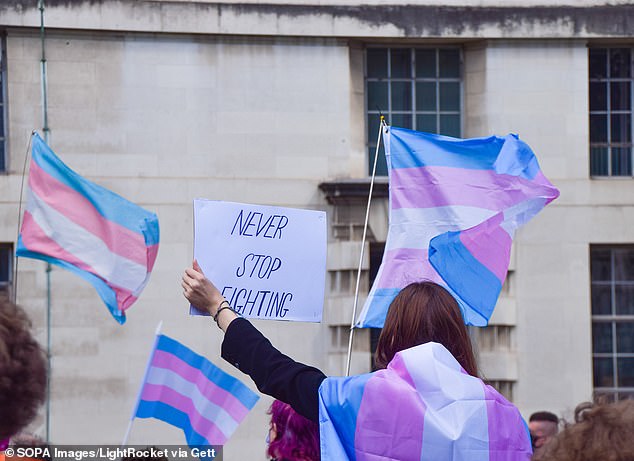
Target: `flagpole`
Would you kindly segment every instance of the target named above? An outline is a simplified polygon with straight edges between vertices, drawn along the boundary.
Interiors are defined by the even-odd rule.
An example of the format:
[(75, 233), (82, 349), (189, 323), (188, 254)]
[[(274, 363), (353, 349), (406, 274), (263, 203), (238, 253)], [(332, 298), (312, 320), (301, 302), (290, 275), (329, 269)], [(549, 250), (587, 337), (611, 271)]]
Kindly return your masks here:
[(350, 372), (352, 347), (355, 328), (356, 314), (358, 303), (361, 273), (364, 255), (365, 245), (371, 201), (376, 173), (376, 168), (380, 146), (382, 131), (384, 126), (386, 125), (384, 116), (381, 114), (374, 159), (373, 169), (371, 178), (364, 225), (362, 238), (362, 242), (359, 262), (357, 274), (354, 300), (350, 331), (348, 348), (346, 366), (346, 376), (349, 376)]
[(155, 334), (155, 339), (148, 360), (146, 367), (137, 396), (136, 403), (133, 410), (122, 442), (121, 447), (125, 447), (128, 441), (132, 427), (138, 408), (143, 388), (148, 376), (150, 367), (156, 348), (161, 332), (163, 321), (161, 320), (157, 326)]

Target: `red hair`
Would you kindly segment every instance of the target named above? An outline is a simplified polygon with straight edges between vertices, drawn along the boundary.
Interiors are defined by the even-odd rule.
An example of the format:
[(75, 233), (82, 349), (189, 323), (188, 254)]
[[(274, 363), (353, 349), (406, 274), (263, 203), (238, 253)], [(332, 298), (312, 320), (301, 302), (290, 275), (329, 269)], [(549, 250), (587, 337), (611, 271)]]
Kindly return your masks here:
[(438, 284), (428, 281), (411, 283), (402, 289), (392, 302), (388, 311), (384, 326), (379, 338), (375, 358), (375, 362), (378, 368), (385, 368), (397, 352), (428, 342), (438, 342), (447, 348), (468, 374), (478, 377), (477, 366), (470, 339), (459, 307), (456, 301), (449, 292)]

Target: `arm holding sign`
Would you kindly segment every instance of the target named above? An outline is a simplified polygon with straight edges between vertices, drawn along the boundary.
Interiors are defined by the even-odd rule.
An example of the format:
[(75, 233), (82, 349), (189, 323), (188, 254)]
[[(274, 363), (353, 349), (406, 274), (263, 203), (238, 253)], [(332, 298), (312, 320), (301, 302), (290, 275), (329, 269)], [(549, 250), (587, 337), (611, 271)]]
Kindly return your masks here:
[(234, 366), (251, 377), (260, 391), (289, 404), (300, 414), (313, 421), (318, 421), (319, 414), (318, 391), (321, 382), (327, 377), (320, 370), (295, 361), (278, 350), (247, 320), (238, 316), (231, 308), (225, 308), (229, 304), (212, 282), (207, 279), (195, 260), (192, 267), (186, 269), (182, 281), (185, 296), (193, 306), (208, 313), (215, 318), (218, 325), (226, 334), (222, 344), (222, 357)]

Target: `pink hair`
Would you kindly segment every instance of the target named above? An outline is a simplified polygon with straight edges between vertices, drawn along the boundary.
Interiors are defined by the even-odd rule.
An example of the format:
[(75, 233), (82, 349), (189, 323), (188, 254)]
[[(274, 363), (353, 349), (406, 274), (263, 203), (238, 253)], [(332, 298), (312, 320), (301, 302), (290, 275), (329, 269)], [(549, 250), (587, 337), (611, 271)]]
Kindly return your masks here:
[(268, 455), (275, 458), (291, 461), (320, 461), (319, 442), (319, 431), (318, 424), (305, 418), (294, 411), (291, 406), (276, 399), (271, 406), (268, 413), (271, 415), (271, 425), (275, 424), (276, 433), (277, 433), (275, 440), (271, 440), (268, 449)]

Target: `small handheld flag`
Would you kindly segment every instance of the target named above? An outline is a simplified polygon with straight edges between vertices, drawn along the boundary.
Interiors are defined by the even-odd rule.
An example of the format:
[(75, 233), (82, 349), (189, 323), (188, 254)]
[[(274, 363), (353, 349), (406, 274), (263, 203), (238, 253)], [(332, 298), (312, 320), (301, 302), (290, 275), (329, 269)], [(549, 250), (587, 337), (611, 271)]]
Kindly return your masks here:
[(164, 335), (158, 335), (155, 346), (152, 352), (137, 404), (133, 417), (144, 418), (155, 418), (182, 429), (189, 447), (205, 445), (224, 445), (259, 399), (258, 395), (237, 379), (226, 373), (209, 361), (175, 340)]
[(382, 327), (390, 304), (399, 291), (410, 283), (425, 280), (433, 281), (446, 287), (458, 301), (466, 324), (480, 326), (488, 324), (507, 273), (514, 231), (533, 217), (546, 205), (559, 196), (559, 191), (545, 178), (530, 147), (515, 136), (460, 139), (392, 127), (384, 127), (384, 142), (388, 164), (390, 205), (388, 234), (382, 262), (371, 290), (356, 325), (362, 327)]
[(121, 323), (125, 323), (125, 311), (136, 301), (149, 279), (158, 252), (159, 236), (159, 223), (156, 215), (110, 191), (83, 178), (63, 163), (35, 132), (32, 138), (32, 155), (30, 164), (28, 198), (18, 242), (16, 255), (46, 261), (69, 270), (89, 281), (95, 288), (115, 319)]

